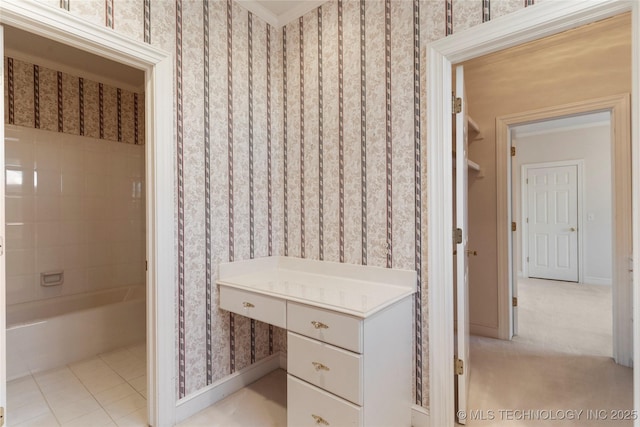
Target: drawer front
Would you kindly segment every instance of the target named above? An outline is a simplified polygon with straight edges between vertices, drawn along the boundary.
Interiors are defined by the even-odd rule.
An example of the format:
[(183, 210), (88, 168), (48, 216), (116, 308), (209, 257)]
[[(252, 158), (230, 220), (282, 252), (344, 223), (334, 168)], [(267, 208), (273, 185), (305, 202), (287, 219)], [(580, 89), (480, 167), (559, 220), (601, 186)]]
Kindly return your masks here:
[(300, 380), (288, 374), (287, 383), (287, 415), (288, 427), (358, 427), (362, 426), (362, 408), (354, 405)]
[(358, 318), (344, 314), (292, 302), (288, 302), (287, 307), (288, 314), (287, 329), (298, 333), (302, 335), (335, 345), (358, 353), (362, 353), (362, 320)]
[(363, 356), (334, 346), (293, 333), (289, 332), (287, 343), (287, 369), (289, 373), (295, 376), (358, 405), (362, 405), (362, 382)]
[(252, 292), (224, 286), (220, 286), (220, 308), (229, 311), (276, 326), (286, 328), (286, 304), (285, 300), (271, 297)]

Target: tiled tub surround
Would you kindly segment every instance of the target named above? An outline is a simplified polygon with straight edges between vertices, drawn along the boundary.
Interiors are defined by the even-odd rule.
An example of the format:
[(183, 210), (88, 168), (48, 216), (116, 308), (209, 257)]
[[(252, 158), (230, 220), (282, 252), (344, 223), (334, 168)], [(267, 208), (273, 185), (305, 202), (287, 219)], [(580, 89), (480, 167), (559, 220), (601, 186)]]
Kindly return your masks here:
[(7, 380), (11, 380), (69, 364), (102, 353), (143, 341), (145, 337), (145, 286), (133, 286), (53, 298), (11, 305), (7, 311)]
[(288, 369), (287, 390), (288, 426), (304, 425), (405, 426), (411, 425), (411, 367), (413, 296), (416, 290), (416, 275), (414, 271), (382, 268), (286, 257), (269, 257), (220, 265), (220, 308), (287, 329), (288, 333), (287, 365)]
[[(144, 283), (145, 220), (144, 189), (144, 146), (114, 142), (92, 138), (7, 125), (5, 131), (6, 215), (7, 241), (7, 305)], [(40, 285), (40, 273), (64, 269), (64, 283), (58, 286), (44, 287)]]

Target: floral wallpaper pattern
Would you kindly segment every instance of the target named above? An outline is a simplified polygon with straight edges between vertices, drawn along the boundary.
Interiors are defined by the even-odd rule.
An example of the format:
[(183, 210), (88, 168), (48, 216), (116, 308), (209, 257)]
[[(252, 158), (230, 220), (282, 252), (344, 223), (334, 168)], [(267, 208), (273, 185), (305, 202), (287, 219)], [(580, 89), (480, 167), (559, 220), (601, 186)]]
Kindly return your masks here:
[(5, 75), (5, 123), (21, 126), (133, 144), (144, 144), (144, 94), (110, 86), (47, 68), (11, 57), (4, 57), (5, 67), (8, 71)]
[[(286, 336), (282, 330), (218, 311), (218, 293), (214, 284), (219, 262), (279, 254), (420, 270), (422, 278), (416, 306), (416, 365), (415, 402), (429, 406), (427, 313), (425, 235), (428, 198), (424, 191), (428, 172), (417, 148), (424, 145), (424, 61), (419, 52), (427, 43), (533, 4), (534, 0), (334, 0), (277, 30), (230, 0), (191, 0), (113, 0), (109, 23), (104, 0), (68, 1), (69, 12), (98, 25), (110, 25), (124, 35), (181, 56), (176, 69), (176, 97), (172, 100), (176, 114), (176, 180), (176, 216), (179, 226), (176, 242), (180, 275), (176, 280), (179, 347), (179, 397), (184, 397), (272, 352), (286, 349)], [(87, 81), (86, 132), (95, 133), (95, 88)], [(33, 109), (32, 94), (21, 94), (25, 107), (15, 114), (16, 124), (31, 120), (25, 111)], [(21, 69), (15, 76), (24, 79), (30, 71)], [(123, 92), (122, 104), (129, 102)]]

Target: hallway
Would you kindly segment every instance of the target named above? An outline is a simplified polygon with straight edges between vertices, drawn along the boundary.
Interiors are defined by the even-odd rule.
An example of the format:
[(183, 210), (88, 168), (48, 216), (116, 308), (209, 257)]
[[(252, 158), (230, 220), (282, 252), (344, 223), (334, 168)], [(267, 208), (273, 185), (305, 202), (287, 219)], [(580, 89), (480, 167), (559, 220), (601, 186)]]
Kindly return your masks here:
[(632, 369), (615, 364), (611, 356), (611, 296), (609, 287), (531, 279), (519, 283), (520, 334), (510, 342), (475, 336), (471, 337), (471, 365), (470, 400), (467, 426), (577, 426), (632, 425), (633, 409), (633, 382)]

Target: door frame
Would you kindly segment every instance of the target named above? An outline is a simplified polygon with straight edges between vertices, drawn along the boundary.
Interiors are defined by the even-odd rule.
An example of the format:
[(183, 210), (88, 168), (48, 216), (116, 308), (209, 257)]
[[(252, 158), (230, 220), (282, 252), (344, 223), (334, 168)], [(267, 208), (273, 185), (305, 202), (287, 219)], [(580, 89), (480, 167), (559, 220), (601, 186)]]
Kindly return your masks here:
[[(640, 110), (639, 94), (640, 90), (639, 58), (640, 54), (640, 3), (627, 0), (593, 0), (578, 2), (543, 2), (430, 43), (426, 46), (426, 103), (427, 137), (424, 154), (428, 160), (426, 181), (429, 207), (427, 211), (428, 288), (429, 384), (430, 418), (431, 425), (454, 426), (453, 335), (453, 279), (452, 198), (450, 193), (452, 176), (451, 153), (452, 149), (451, 116), (452, 64), (461, 62), (558, 33), (626, 12), (632, 11), (632, 142), (634, 149), (632, 155), (633, 185), (640, 189)], [(636, 255), (633, 260), (633, 315), (640, 320), (640, 261)], [(640, 247), (640, 197), (633, 193), (633, 242), (635, 247)], [(634, 358), (636, 366), (640, 366), (640, 326), (634, 322)], [(640, 410), (640, 368), (634, 371), (634, 408)], [(636, 426), (640, 426), (640, 420), (635, 420)]]
[[(521, 217), (520, 221), (522, 233), (521, 242), (521, 256), (523, 277), (528, 278), (528, 264), (526, 260), (525, 248), (528, 248), (528, 235), (529, 227), (526, 219), (528, 216), (528, 199), (527, 174), (530, 169), (537, 169), (553, 167), (572, 166), (577, 166), (577, 216), (576, 220), (577, 238), (578, 283), (582, 283), (584, 276), (584, 235), (583, 224), (585, 224), (584, 211), (584, 199), (583, 195), (585, 190), (583, 178), (584, 168), (584, 160), (579, 159), (574, 160), (547, 162), (525, 164), (521, 165), (521, 188), (520, 192), (521, 212)], [(512, 286), (516, 285), (515, 281)], [(515, 270), (515, 266), (511, 267)]]
[(632, 331), (632, 289), (618, 284), (617, 278), (630, 273), (628, 257), (632, 252), (632, 219), (622, 213), (632, 211), (632, 199), (638, 196), (631, 193), (632, 165), (629, 160), (632, 155), (630, 96), (626, 94), (615, 95), (502, 116), (496, 119), (497, 214), (498, 234), (497, 249), (498, 253), (499, 339), (510, 339), (513, 335), (513, 307), (508, 303), (513, 295), (513, 275), (507, 272), (514, 267), (504, 254), (510, 253), (514, 233), (509, 232), (512, 205), (510, 188), (511, 176), (511, 135), (510, 128), (521, 124), (552, 119), (559, 117), (605, 111), (610, 111), (612, 178), (614, 191), (612, 203), (613, 238), (612, 269), (613, 329), (613, 356), (617, 363), (627, 366), (633, 366)]
[[(176, 394), (175, 371), (175, 264), (174, 233), (175, 229), (173, 192), (165, 189), (175, 188), (174, 167), (174, 121), (172, 103), (165, 100), (173, 99), (173, 58), (171, 54), (119, 34), (111, 29), (87, 22), (61, 9), (47, 6), (35, 0), (1, 0), (0, 5), (0, 25), (9, 25), (144, 71), (145, 75), (145, 134), (146, 248), (147, 270), (146, 274), (147, 302), (147, 356), (148, 424), (158, 427), (171, 426), (175, 423)], [(0, 120), (0, 151), (4, 152), (4, 120)], [(3, 273), (0, 278), (0, 294), (5, 295), (6, 278)], [(1, 352), (6, 352), (6, 342), (0, 343)], [(3, 304), (0, 308), (3, 318), (7, 307)], [(4, 186), (1, 187), (0, 198), (4, 201)]]

